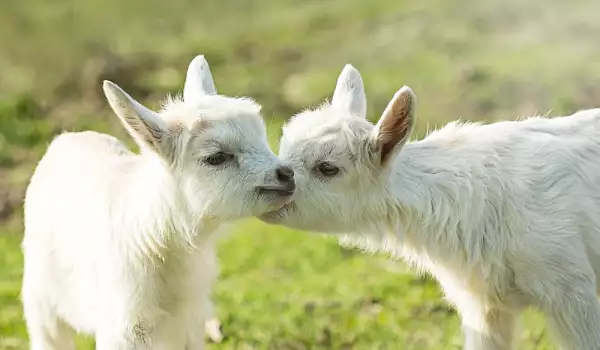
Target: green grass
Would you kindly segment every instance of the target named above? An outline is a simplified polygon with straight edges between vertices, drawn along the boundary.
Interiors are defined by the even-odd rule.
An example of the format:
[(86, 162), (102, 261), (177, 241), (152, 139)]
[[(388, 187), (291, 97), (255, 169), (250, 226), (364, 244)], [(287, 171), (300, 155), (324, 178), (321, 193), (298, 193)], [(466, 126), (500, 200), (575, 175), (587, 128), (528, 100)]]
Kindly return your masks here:
[[(220, 93), (255, 97), (263, 106), (272, 144), (276, 149), (281, 123), (290, 115), (331, 95), (337, 76), (345, 63), (351, 62), (362, 72), (368, 96), (368, 114), (375, 121), (397, 88), (409, 84), (418, 95), (417, 137), (423, 136), (429, 128), (457, 119), (492, 121), (551, 111), (553, 115), (600, 106), (600, 86), (598, 1), (518, 0), (367, 0), (101, 0), (8, 0), (0, 12), (0, 243), (0, 349), (26, 349), (27, 340), (18, 299), (22, 261), (19, 247), (23, 190), (38, 159), (53, 136), (62, 130), (95, 129), (129, 140), (105, 101), (100, 88), (102, 79), (112, 79), (136, 97), (156, 108), (159, 97), (180, 91), (188, 61), (198, 53), (206, 54)], [(440, 289), (431, 280), (419, 278), (399, 261), (340, 248), (335, 240), (248, 220), (237, 225), (237, 231), (220, 243), (221, 277), (215, 289), (216, 304), (228, 339), (211, 349), (447, 349), (460, 348), (461, 340), (458, 317), (442, 302)], [(525, 314), (521, 349), (550, 349), (544, 323), (536, 313)], [(81, 349), (91, 349), (89, 340), (80, 338)]]
[[(239, 225), (237, 230), (220, 243), (221, 270), (220, 279), (215, 289), (215, 301), (226, 338), (223, 343), (209, 345), (211, 349), (459, 349), (462, 342), (457, 315), (441, 300), (441, 292), (434, 282), (425, 278), (419, 278), (403, 264), (383, 256), (365, 256), (361, 252), (341, 248), (334, 239), (263, 224), (255, 220), (248, 220)], [(18, 237), (14, 235), (0, 236), (0, 301), (2, 308), (0, 315), (0, 349), (25, 349), (27, 342), (18, 299), (21, 271), (21, 257)], [(527, 314), (525, 320), (526, 330), (523, 334), (524, 349), (550, 349), (538, 315)], [(92, 343), (87, 339), (79, 338), (80, 349), (92, 349)]]

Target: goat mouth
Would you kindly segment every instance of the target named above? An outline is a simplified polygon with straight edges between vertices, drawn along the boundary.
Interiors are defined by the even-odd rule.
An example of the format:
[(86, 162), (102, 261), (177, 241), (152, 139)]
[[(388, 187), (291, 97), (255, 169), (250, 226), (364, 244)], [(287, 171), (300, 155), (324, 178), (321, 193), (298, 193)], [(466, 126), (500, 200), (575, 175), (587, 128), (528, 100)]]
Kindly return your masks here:
[(265, 222), (270, 223), (276, 223), (282, 220), (286, 217), (288, 213), (294, 210), (295, 206), (293, 201), (290, 201), (278, 209), (271, 211), (265, 213), (259, 216), (259, 219)]
[(295, 188), (293, 187), (289, 187), (269, 186), (262, 186), (258, 188), (258, 192), (261, 194), (266, 195), (274, 195), (282, 197), (291, 197), (295, 192)]

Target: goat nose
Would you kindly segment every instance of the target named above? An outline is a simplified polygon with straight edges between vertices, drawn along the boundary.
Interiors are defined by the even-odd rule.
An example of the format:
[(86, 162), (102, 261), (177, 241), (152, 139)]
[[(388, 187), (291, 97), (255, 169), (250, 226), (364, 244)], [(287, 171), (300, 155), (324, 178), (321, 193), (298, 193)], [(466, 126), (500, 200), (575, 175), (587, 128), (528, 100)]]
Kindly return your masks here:
[(277, 179), (280, 181), (285, 182), (293, 180), (294, 176), (294, 172), (292, 168), (288, 166), (279, 166), (276, 170)]

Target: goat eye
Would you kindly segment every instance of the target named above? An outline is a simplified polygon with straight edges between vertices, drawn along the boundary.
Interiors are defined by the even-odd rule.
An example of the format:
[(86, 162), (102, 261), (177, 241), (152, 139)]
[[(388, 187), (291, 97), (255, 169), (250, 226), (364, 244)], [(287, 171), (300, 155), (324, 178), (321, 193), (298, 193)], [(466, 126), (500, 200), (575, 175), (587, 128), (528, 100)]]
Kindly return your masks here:
[(328, 176), (332, 176), (336, 175), (339, 171), (339, 168), (335, 166), (325, 162), (323, 163), (322, 163), (318, 166), (318, 170), (324, 175)]
[(222, 164), (229, 159), (229, 155), (223, 152), (218, 152), (209, 156), (205, 159), (205, 162), (211, 165), (220, 165)]

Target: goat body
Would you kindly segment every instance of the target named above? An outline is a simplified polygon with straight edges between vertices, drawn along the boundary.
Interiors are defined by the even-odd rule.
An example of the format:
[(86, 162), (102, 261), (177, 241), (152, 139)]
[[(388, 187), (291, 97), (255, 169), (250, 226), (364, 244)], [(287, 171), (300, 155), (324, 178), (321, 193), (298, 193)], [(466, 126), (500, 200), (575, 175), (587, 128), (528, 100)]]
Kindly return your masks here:
[[(55, 138), (37, 167), (26, 192), (24, 250), (25, 262), (22, 292), (24, 311), (32, 349), (73, 349), (71, 330), (95, 335), (97, 349), (114, 350), (137, 349), (202, 349), (204, 341), (203, 327), (211, 315), (210, 289), (217, 273), (214, 234), (221, 223), (262, 213), (285, 204), (293, 192), (293, 178), (268, 147), (264, 123), (259, 115), (260, 107), (247, 99), (236, 99), (217, 95), (207, 63), (201, 55), (190, 63), (184, 94), (185, 101), (172, 100), (160, 114), (145, 108), (114, 84), (105, 81), (104, 89), (111, 106), (143, 151), (135, 155), (114, 137), (94, 132), (65, 133)], [(206, 326), (214, 329), (214, 320)], [(282, 167), (288, 176), (281, 177)]]
[(465, 334), (465, 349), (509, 349), (515, 346), (515, 325), (523, 308), (534, 306), (546, 314), (558, 342), (567, 349), (587, 350), (600, 349), (600, 306), (597, 299), (597, 279), (600, 275), (600, 115), (600, 109), (581, 111), (570, 116), (549, 119), (540, 117), (482, 125), (470, 123), (452, 123), (417, 142), (407, 142), (414, 124), (415, 95), (407, 86), (398, 91), (375, 127), (365, 119), (366, 102), (360, 74), (350, 64), (341, 73), (331, 104), (296, 115), (284, 128), (279, 156), (293, 165), (297, 175), (298, 190), (292, 202), (261, 217), (264, 221), (301, 229), (339, 234), (344, 242), (374, 250), (385, 250), (432, 274), (440, 283), (448, 300), (458, 308)]

